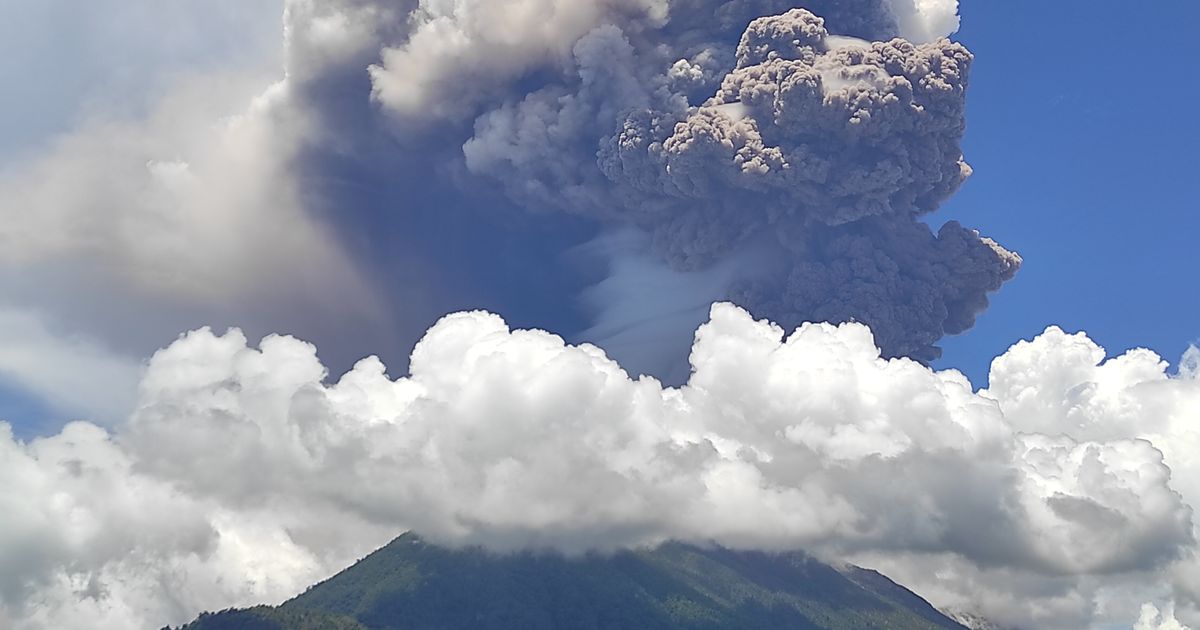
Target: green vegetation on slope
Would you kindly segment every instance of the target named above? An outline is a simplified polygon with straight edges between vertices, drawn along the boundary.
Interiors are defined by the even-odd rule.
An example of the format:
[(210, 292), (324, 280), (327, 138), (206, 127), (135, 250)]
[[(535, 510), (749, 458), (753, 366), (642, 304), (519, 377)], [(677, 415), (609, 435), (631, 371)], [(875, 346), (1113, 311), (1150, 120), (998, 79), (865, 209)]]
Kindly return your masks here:
[(308, 611), (289, 611), (263, 606), (242, 610), (228, 610), (216, 613), (204, 613), (195, 621), (185, 626), (180, 630), (369, 630), (354, 619), (331, 614)]
[[(918, 597), (875, 572), (858, 569), (841, 572), (801, 554), (771, 554), (669, 544), (652, 551), (630, 551), (571, 559), (549, 553), (494, 554), (478, 549), (451, 550), (427, 544), (415, 536), (406, 535), (276, 609), (265, 608), (209, 614), (185, 629), (190, 630), (272, 630), (282, 626), (249, 624), (290, 623), (269, 615), (293, 615), (290, 628), (364, 628), (372, 630), (455, 630), (471, 628), (538, 630), (684, 630), (875, 629), (886, 630), (963, 629)], [(362, 625), (343, 625), (351, 619)]]

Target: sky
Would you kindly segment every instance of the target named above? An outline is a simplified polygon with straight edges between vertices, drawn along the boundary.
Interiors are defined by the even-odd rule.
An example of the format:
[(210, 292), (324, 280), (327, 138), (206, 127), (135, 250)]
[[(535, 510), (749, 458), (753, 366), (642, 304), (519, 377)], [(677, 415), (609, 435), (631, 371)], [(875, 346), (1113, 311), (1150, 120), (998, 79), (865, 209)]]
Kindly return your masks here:
[(93, 112), (107, 110), (140, 111), (174, 76), (228, 66), (236, 59), (253, 59), (267, 68), (277, 67), (280, 3), (263, 0), (242, 3), (216, 2), (211, 11), (178, 11), (190, 3), (102, 0), (81, 5), (64, 0), (37, 2), (6, 0), (0, 3), (5, 19), (0, 28), (5, 52), (0, 71), (6, 85), (20, 87), (5, 101), (0, 143), (5, 161), (24, 154)]
[(876, 567), (952, 613), (983, 616), (1011, 628), (1200, 628), (1200, 552), (1193, 514), (1200, 501), (1200, 359), (1191, 150), (1200, 134), (1189, 111), (1192, 2), (1163, 1), (1131, 9), (1084, 1), (820, 0), (464, 0), (455, 3), (358, 0), (0, 2), (0, 83), (12, 88), (0, 108), (0, 504), (0, 624), (23, 628), (182, 623), (203, 610), (279, 601), (407, 529), (443, 543), (583, 552), (690, 539), (749, 549), (806, 549), (828, 560)]
[[(1003, 289), (971, 332), (945, 340), (946, 353), (939, 366), (962, 368), (977, 385), (984, 385), (989, 360), (1019, 338), (1029, 338), (1050, 324), (1090, 332), (1113, 352), (1145, 346), (1174, 361), (1200, 337), (1200, 293), (1192, 290), (1196, 236), (1200, 231), (1194, 176), (1194, 146), (1200, 135), (1200, 122), (1163, 100), (1164, 92), (1188, 100), (1199, 88), (1187, 78), (1191, 27), (1200, 17), (1196, 3), (1167, 0), (1132, 8), (1078, 1), (1048, 2), (963, 2), (963, 27), (957, 36), (977, 54), (968, 106), (968, 128), (963, 149), (977, 172), (937, 216), (959, 217), (1020, 252), (1026, 261), (1017, 279)], [(1047, 58), (1055, 50), (1071, 51), (1063, 57)]]

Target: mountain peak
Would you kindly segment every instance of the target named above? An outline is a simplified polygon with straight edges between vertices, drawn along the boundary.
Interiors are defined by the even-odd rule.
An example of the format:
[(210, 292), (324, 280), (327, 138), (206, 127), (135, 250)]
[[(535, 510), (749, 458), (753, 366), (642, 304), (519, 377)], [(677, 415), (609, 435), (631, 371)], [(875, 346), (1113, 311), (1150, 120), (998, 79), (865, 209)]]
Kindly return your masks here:
[(448, 549), (407, 533), (338, 574), (280, 606), (205, 614), (183, 630), (260, 630), (324, 628), (343, 630), (454, 630), (473, 628), (539, 630), (670, 630), (885, 629), (894, 630), (965, 629), (957, 622), (943, 615), (918, 596), (875, 571), (853, 567), (837, 570), (802, 553), (747, 552), (670, 542), (652, 550), (628, 550), (573, 558), (550, 552), (491, 553), (479, 548)]

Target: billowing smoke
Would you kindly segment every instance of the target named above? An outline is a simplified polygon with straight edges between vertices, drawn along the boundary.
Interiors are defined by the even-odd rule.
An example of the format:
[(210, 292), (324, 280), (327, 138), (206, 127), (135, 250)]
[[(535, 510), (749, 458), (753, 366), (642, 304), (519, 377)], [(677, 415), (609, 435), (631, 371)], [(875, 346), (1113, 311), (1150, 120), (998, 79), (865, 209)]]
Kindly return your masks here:
[(1081, 628), (1094, 619), (1135, 619), (1142, 602), (1169, 596), (1169, 584), (1146, 576), (1178, 575), (1179, 605), (1194, 605), (1187, 577), (1197, 574), (1192, 506), (1200, 497), (1195, 410), (1200, 408), (1200, 381), (1194, 371), (1169, 376), (1162, 360), (1142, 350), (1102, 363), (1104, 352), (1085, 337), (1052, 329), (995, 360), (992, 389), (976, 393), (958, 372), (936, 372), (908, 359), (882, 359), (865, 325), (807, 324), (791, 334), (732, 305), (719, 304), (696, 334), (687, 385), (667, 389), (651, 377), (632, 378), (595, 346), (571, 346), (546, 331), (512, 330), (498, 316), (475, 311), (445, 317), (416, 345), (409, 376), (392, 380), (378, 358), (366, 359), (331, 385), (313, 346), (289, 337), (268, 337), (255, 347), (239, 332), (192, 331), (154, 356), (141, 383), (137, 413), (111, 433), (85, 422), (68, 425), (59, 435), (23, 443), (0, 437), (0, 502), (6, 521), (0, 536), (0, 619), (21, 627), (156, 627), (214, 607), (280, 600), (407, 528), (446, 544), (479, 543), (494, 548), (607, 549), (677, 539), (756, 549), (806, 549), (887, 567), (939, 603), (1038, 628)]
[[(750, 241), (769, 234), (778, 259), (764, 271), (730, 286), (730, 295), (790, 326), (805, 321), (864, 321), (877, 330), (884, 352), (926, 360), (938, 357), (937, 339), (969, 328), (992, 292), (1015, 274), (1021, 258), (974, 232), (948, 223), (935, 238), (917, 217), (937, 208), (971, 173), (962, 156), (963, 110), (971, 53), (945, 39), (918, 46), (898, 39), (880, 43), (830, 35), (823, 19), (802, 8), (752, 21), (736, 46), (720, 44), (720, 32), (690, 31), (678, 41), (703, 42), (675, 48), (633, 27), (600, 26), (578, 40), (572, 50), (573, 78), (529, 93), (481, 115), (463, 149), (469, 171), (496, 179), (512, 198), (529, 207), (583, 214), (607, 223), (636, 226), (652, 234), (655, 249), (674, 269), (708, 269)], [(402, 117), (412, 116), (406, 103), (394, 103), (385, 91), (378, 96)]]

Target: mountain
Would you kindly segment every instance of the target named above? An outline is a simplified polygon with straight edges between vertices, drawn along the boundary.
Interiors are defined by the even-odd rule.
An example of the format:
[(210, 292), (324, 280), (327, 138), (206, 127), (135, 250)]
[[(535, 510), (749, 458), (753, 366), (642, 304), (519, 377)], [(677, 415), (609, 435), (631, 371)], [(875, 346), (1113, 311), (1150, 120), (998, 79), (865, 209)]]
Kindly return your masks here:
[(462, 629), (581, 630), (746, 630), (875, 629), (886, 630), (965, 629), (915, 594), (874, 571), (852, 567), (840, 571), (800, 553), (778, 554), (743, 552), (670, 543), (659, 548), (577, 558), (529, 553), (498, 555), (475, 548), (454, 550), (429, 544), (408, 533), (340, 573), (278, 607), (262, 607), (205, 614), (180, 630), (458, 630)]

